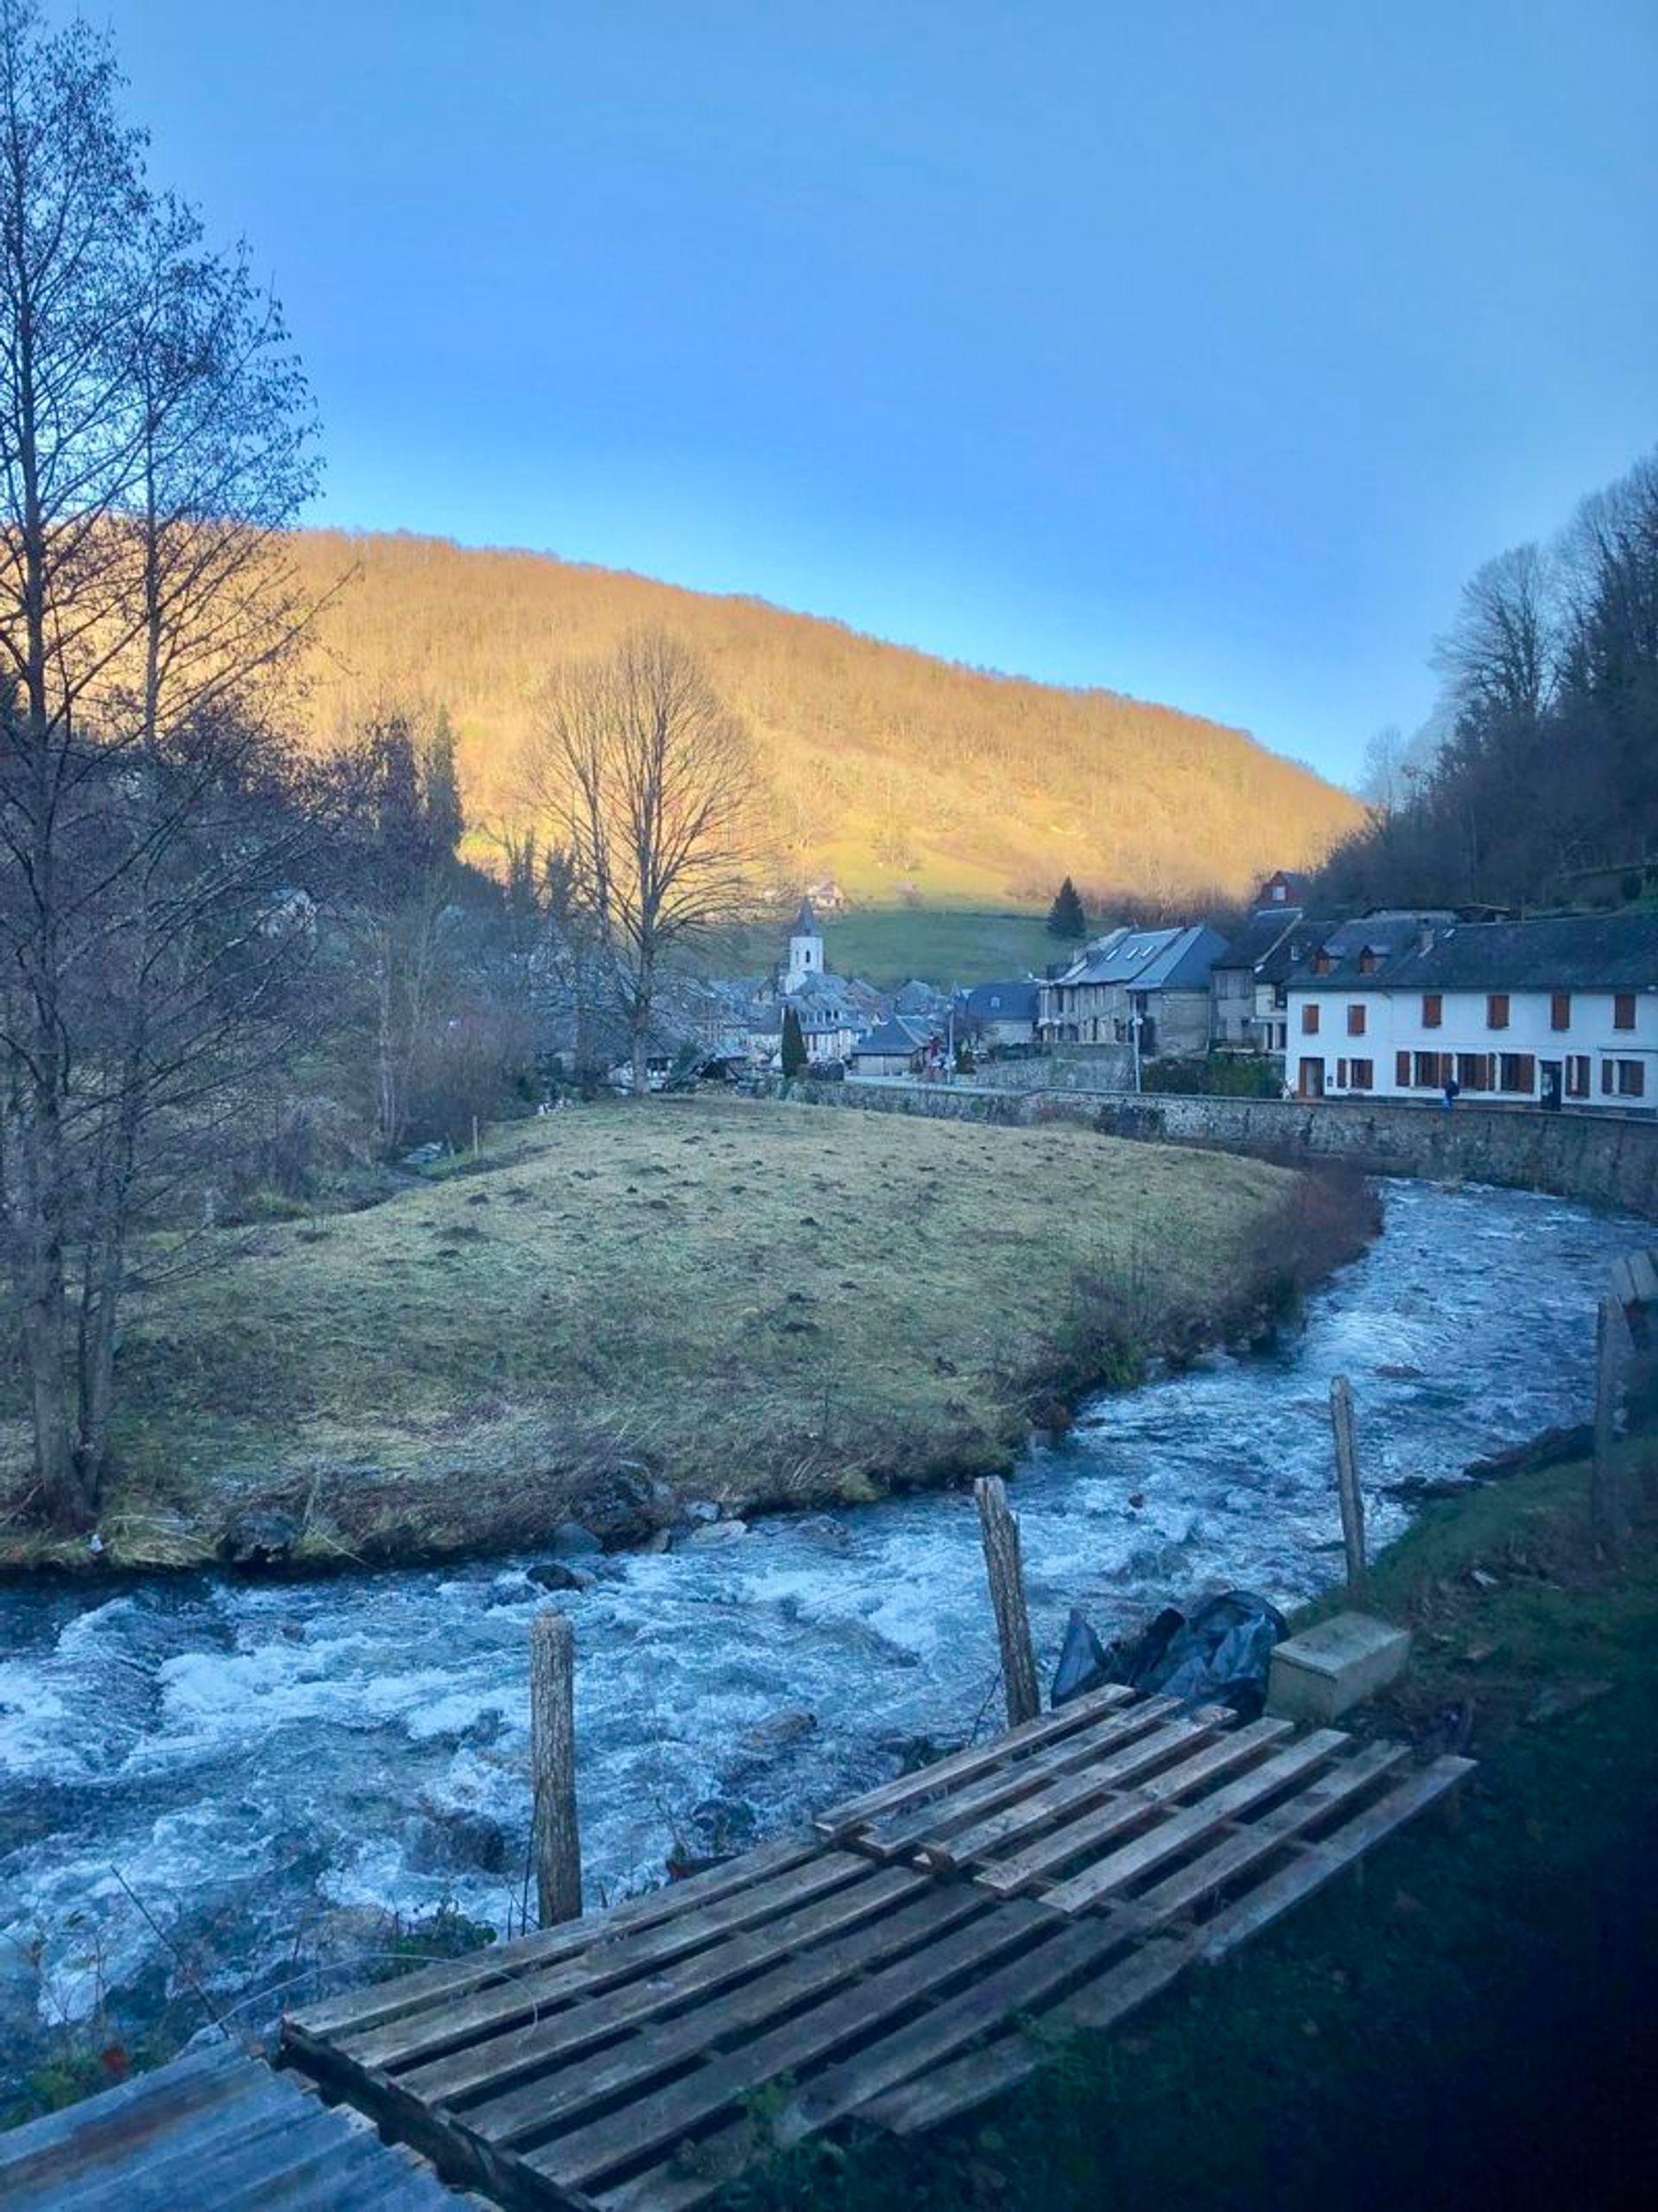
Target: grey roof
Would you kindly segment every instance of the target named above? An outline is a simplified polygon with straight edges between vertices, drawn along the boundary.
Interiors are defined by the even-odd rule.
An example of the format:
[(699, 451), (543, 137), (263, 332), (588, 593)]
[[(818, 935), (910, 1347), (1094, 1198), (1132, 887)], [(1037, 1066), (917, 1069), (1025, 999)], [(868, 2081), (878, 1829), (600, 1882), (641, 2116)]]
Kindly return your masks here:
[(971, 1020), (1024, 1021), (1035, 1024), (1040, 1005), (1040, 985), (1028, 978), (978, 985), (962, 994), (962, 1011)]
[(1304, 910), (1298, 906), (1269, 906), (1253, 911), (1213, 963), (1215, 969), (1256, 971), (1303, 919)]
[(950, 1002), (947, 993), (919, 979), (909, 978), (892, 998), (895, 1009), (898, 1013), (926, 1016), (947, 1011)]
[(794, 936), (809, 935), (816, 937), (821, 935), (822, 932), (815, 915), (809, 896), (804, 896), (790, 935)]
[(1570, 990), (1636, 991), (1658, 989), (1658, 916), (1556, 917), (1522, 922), (1455, 922), (1439, 930), (1430, 948), (1410, 954), (1387, 979), (1390, 986), (1415, 990)]
[(908, 1055), (932, 1043), (938, 1033), (933, 1024), (899, 1014), (857, 1039), (854, 1047), (854, 1055)]
[(1452, 923), (1454, 917), (1445, 910), (1414, 911), (1380, 911), (1326, 923), (1305, 934), (1291, 932), (1289, 967), (1281, 979), (1298, 990), (1336, 990), (1386, 987), (1401, 962), (1417, 952), (1426, 937)]
[(1092, 947), (1056, 981), (1066, 986), (1115, 984), (1138, 991), (1206, 988), (1210, 969), (1226, 944), (1222, 935), (1206, 924), (1152, 930), (1117, 929)]

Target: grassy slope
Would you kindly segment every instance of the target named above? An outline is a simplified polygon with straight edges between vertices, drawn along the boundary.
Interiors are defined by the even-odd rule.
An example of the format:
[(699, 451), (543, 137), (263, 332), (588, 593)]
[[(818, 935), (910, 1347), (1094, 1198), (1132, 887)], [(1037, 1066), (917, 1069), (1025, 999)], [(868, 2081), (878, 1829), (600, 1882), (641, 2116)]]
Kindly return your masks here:
[[(1070, 1360), (1107, 1365), (1121, 1348), (1087, 1339), (1085, 1328), (1154, 1341), (1226, 1304), (1263, 1226), (1299, 1183), (1257, 1162), (1105, 1141), (1074, 1126), (1017, 1131), (692, 1099), (585, 1109), (508, 1131), (486, 1165), (360, 1214), (224, 1234), (233, 1258), (135, 1309), (122, 1361), (121, 1485), (104, 1524), (117, 1558), (198, 1554), (241, 1469), (250, 1498), (282, 1473), (325, 1543), (331, 1524), (351, 1542), (383, 1522), (439, 1544), (545, 1531), (563, 1501), (623, 1459), (642, 1461), (689, 1490), (771, 1500), (860, 1494), (876, 1484), (999, 1463), (1024, 1435), (1033, 1386)], [(0, 1561), (27, 1550), (14, 1522)], [(421, 1489), (397, 1480), (413, 1472), (445, 1480)], [(1085, 1311), (1075, 1285), (1085, 1271), (1094, 1281)]]
[(306, 532), (294, 544), (305, 583), (320, 595), (350, 575), (321, 616), (308, 713), (325, 735), (394, 700), (446, 706), (457, 729), (465, 794), (475, 818), (500, 820), (513, 799), (513, 754), (530, 721), (533, 694), (559, 660), (605, 650), (628, 626), (659, 623), (688, 637), (753, 730), (769, 787), (777, 875), (788, 886), (832, 875), (861, 903), (896, 903), (913, 888), (931, 903), (1044, 905), (1067, 871), (1085, 889), (1184, 895), (1215, 888), (1240, 894), (1270, 867), (1309, 864), (1359, 821), (1358, 802), (1235, 729), (1108, 692), (1066, 690), (965, 669), (753, 600), (714, 596), (529, 554), (466, 550), (437, 540)]
[(1386, 1845), (1354, 1879), (1316, 1897), (1221, 1972), (1182, 1983), (1111, 2038), (1079, 2038), (1026, 2090), (924, 2144), (805, 2153), (720, 2201), (732, 2211), (954, 2212), (959, 2206), (1112, 2208), (1118, 2212), (1286, 2203), (1343, 2206), (1634, 2203), (1658, 2202), (1658, 2121), (1649, 2095), (1658, 1919), (1649, 1859), (1658, 1809), (1658, 1451), (1630, 1447), (1643, 1499), (1627, 1570), (1610, 1569), (1587, 1538), (1585, 1468), (1552, 1470), (1431, 1509), (1379, 1564), (1372, 1607), (1416, 1630), (1416, 1655), (1400, 1695), (1357, 1717), (1361, 1727), (1442, 1746), (1453, 1714), (1472, 1707), (1471, 1752), (1480, 1759), (1456, 1826), (1432, 1818)]
[[(832, 972), (857, 976), (883, 988), (893, 988), (911, 978), (920, 977), (946, 987), (1018, 978), (1066, 956), (1074, 948), (1047, 934), (1042, 915), (961, 910), (898, 908), (849, 910), (824, 919), (826, 962)], [(764, 973), (779, 960), (785, 948), (789, 918), (711, 938), (702, 964), (709, 973)]]

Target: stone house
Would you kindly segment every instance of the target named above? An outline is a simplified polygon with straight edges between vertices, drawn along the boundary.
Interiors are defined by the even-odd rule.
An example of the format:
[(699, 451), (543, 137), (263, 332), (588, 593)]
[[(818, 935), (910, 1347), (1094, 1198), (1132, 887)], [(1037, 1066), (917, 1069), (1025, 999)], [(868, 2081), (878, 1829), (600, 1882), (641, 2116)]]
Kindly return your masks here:
[(1225, 949), (1225, 938), (1205, 923), (1147, 931), (1120, 928), (1087, 948), (1070, 968), (1041, 985), (1039, 1031), (1045, 1043), (1118, 1044), (1137, 1043), (1142, 1057), (1203, 1053), (1208, 1046), (1211, 1021), (1211, 972), (1215, 960)]

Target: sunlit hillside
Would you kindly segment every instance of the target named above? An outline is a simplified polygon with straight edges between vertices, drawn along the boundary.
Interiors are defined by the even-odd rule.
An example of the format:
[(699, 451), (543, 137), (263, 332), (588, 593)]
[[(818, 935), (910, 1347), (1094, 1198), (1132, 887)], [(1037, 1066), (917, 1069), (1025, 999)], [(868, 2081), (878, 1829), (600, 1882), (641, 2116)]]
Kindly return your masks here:
[(832, 878), (857, 901), (992, 903), (1045, 902), (1066, 872), (1086, 891), (1172, 895), (1209, 889), (1241, 892), (1265, 869), (1313, 862), (1359, 819), (1355, 801), (1231, 728), (1104, 691), (1073, 691), (970, 670), (748, 599), (708, 596), (623, 574), (522, 553), (462, 549), (444, 540), (308, 533), (297, 548), (307, 579), (317, 588), (350, 574), (323, 614), (309, 713), (320, 735), (395, 700), (446, 707), (458, 735), (468, 808), (474, 819), (500, 819), (512, 804), (512, 759), (540, 683), (559, 659), (601, 650), (632, 624), (661, 623), (693, 641), (756, 734), (767, 775), (781, 887)]

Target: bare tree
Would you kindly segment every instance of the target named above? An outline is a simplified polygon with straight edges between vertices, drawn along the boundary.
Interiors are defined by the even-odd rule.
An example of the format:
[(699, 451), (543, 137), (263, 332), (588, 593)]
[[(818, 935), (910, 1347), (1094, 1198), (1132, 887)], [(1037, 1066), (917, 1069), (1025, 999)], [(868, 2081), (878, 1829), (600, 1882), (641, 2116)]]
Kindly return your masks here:
[(119, 83), (108, 39), (78, 24), (48, 35), (28, 0), (0, 1), (0, 661), (11, 688), (0, 738), (0, 1220), (33, 1415), (38, 1502), (54, 1521), (84, 1526), (96, 1515), (108, 1449), (116, 1323), (130, 1233), (145, 1195), (166, 1182), (149, 1139), (175, 1136), (232, 1075), (231, 1033), (272, 1012), (274, 981), (304, 935), (282, 922), (282, 896), (308, 803), (254, 695), (295, 643), (304, 612), (283, 571), (281, 535), (315, 484), (312, 421), (277, 311), (250, 282), (244, 263), (207, 252), (194, 214), (148, 186), (140, 136), (117, 116)]
[(744, 724), (720, 700), (698, 657), (680, 642), (658, 630), (633, 632), (606, 658), (560, 669), (547, 687), (522, 764), (527, 796), (572, 867), (573, 893), (604, 945), (628, 1033), (636, 1097), (646, 1093), (649, 1034), (662, 964), (677, 948), (739, 912), (749, 897), (757, 777), (753, 751)]

